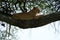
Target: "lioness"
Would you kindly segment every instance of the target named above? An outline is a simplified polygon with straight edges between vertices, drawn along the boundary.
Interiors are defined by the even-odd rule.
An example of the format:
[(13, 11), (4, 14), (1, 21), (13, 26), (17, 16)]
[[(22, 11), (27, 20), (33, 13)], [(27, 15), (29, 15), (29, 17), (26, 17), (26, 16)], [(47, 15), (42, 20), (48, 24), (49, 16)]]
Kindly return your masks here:
[(39, 8), (38, 7), (34, 7), (31, 11), (22, 13), (13, 14), (13, 16), (12, 17), (18, 20), (25, 20), (36, 19), (39, 17), (35, 15), (40, 12)]

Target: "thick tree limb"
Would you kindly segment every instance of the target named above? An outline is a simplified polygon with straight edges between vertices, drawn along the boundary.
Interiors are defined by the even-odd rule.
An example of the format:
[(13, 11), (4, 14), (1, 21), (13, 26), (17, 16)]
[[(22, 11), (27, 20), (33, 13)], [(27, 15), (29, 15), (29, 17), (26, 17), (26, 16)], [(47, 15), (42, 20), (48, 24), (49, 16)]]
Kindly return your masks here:
[(29, 28), (33, 28), (45, 25), (50, 23), (56, 21), (60, 20), (60, 12), (56, 12), (56, 13), (49, 14), (45, 16), (43, 16), (37, 19), (25, 20), (16, 20), (13, 18), (8, 16), (8, 18), (6, 15), (0, 14), (0, 21), (3, 21), (15, 26), (19, 26), (17, 27), (25, 29)]

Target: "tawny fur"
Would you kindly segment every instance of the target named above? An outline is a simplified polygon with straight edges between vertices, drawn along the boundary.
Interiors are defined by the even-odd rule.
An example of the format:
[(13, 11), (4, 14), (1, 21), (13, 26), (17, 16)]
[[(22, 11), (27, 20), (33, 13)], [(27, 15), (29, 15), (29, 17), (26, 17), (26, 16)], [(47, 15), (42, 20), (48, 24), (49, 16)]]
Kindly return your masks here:
[(14, 13), (12, 17), (18, 20), (25, 20), (36, 19), (39, 17), (35, 15), (41, 11), (36, 7), (34, 7), (31, 11), (22, 13), (15, 14)]

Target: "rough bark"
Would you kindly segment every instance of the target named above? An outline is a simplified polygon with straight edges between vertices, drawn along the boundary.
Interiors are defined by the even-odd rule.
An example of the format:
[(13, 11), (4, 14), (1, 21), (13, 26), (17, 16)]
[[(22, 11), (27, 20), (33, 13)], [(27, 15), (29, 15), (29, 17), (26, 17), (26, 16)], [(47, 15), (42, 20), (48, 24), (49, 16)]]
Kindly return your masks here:
[(0, 21), (3, 21), (15, 26), (19, 26), (17, 27), (25, 29), (30, 28), (34, 28), (43, 26), (52, 22), (60, 20), (60, 12), (55, 12), (57, 13), (52, 13), (41, 17), (37, 19), (25, 20), (15, 20), (14, 18), (4, 15), (0, 13)]

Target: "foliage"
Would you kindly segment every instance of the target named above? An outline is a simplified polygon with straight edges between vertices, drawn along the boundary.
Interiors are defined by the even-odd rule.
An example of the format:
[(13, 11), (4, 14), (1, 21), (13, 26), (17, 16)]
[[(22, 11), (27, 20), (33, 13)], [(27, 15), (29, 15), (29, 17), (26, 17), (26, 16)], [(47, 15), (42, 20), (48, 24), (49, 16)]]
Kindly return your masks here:
[[(28, 10), (32, 10), (33, 7), (38, 6), (40, 9), (41, 12), (43, 12), (44, 14), (46, 13), (47, 15), (48, 13), (52, 13), (52, 12), (59, 12), (60, 11), (60, 0), (25, 0), (25, 4), (24, 4), (24, 1), (23, 0), (4, 0), (4, 2), (7, 1), (8, 4), (7, 4), (8, 6), (5, 5), (5, 4), (1, 4), (1, 1), (3, 2), (3, 0), (0, 1), (0, 7), (1, 5), (5, 5), (5, 6), (3, 6), (5, 8), (5, 7), (7, 8), (8, 6), (11, 6), (9, 7), (11, 11), (10, 12), (14, 12), (15, 14), (16, 10), (19, 10), (23, 12), (24, 11), (27, 10), (28, 11)], [(50, 11), (48, 11), (49, 9)], [(25, 5), (25, 6), (24, 6)]]
[[(16, 39), (16, 34), (14, 33), (16, 33), (18, 29), (16, 27), (12, 26), (13, 27), (9, 30), (10, 27), (8, 26), (10, 25), (4, 22), (3, 23), (5, 24), (5, 28), (4, 26), (1, 26), (1, 24), (0, 25), (1, 27), (0, 28), (0, 40), (16, 40), (17, 38)], [(2, 23), (1, 21), (0, 24), (1, 22)]]
[[(43, 12), (44, 15), (50, 14), (48, 13), (59, 12), (60, 11), (60, 0), (32, 0), (32, 1), (31, 0), (30, 1), (28, 0), (28, 1), (25, 1), (26, 3), (25, 3), (25, 7), (27, 10), (31, 10), (33, 7), (38, 6), (39, 7), (41, 12)], [(16, 10), (20, 10), (21, 11), (21, 9), (18, 9), (24, 6), (24, 5), (23, 5), (24, 3), (23, 2), (18, 2), (18, 3), (16, 3), (17, 0), (0, 0), (0, 11), (1, 11), (5, 13), (6, 11), (5, 10), (7, 10), (8, 13), (10, 12), (10, 13), (13, 12), (14, 13)], [(14, 35), (15, 33), (12, 33), (17, 30), (14, 30), (15, 28), (13, 28), (13, 31), (12, 28), (10, 29), (11, 30), (9, 34), (9, 31), (7, 31), (9, 28), (7, 30), (2, 31), (0, 30), (0, 40), (9, 40), (9, 39), (6, 39), (7, 36), (7, 34), (10, 35), (9, 37), (12, 37), (13, 39), (16, 40), (14, 39), (15, 37)], [(9, 9), (7, 10), (7, 9)], [(16, 9), (17, 8), (17, 9)], [(28, 9), (27, 8), (28, 8)], [(9, 10), (9, 11), (8, 11)], [(8, 27), (9, 27), (9, 26)], [(3, 29), (3, 28), (2, 29)], [(12, 40), (12, 39), (11, 40)]]

